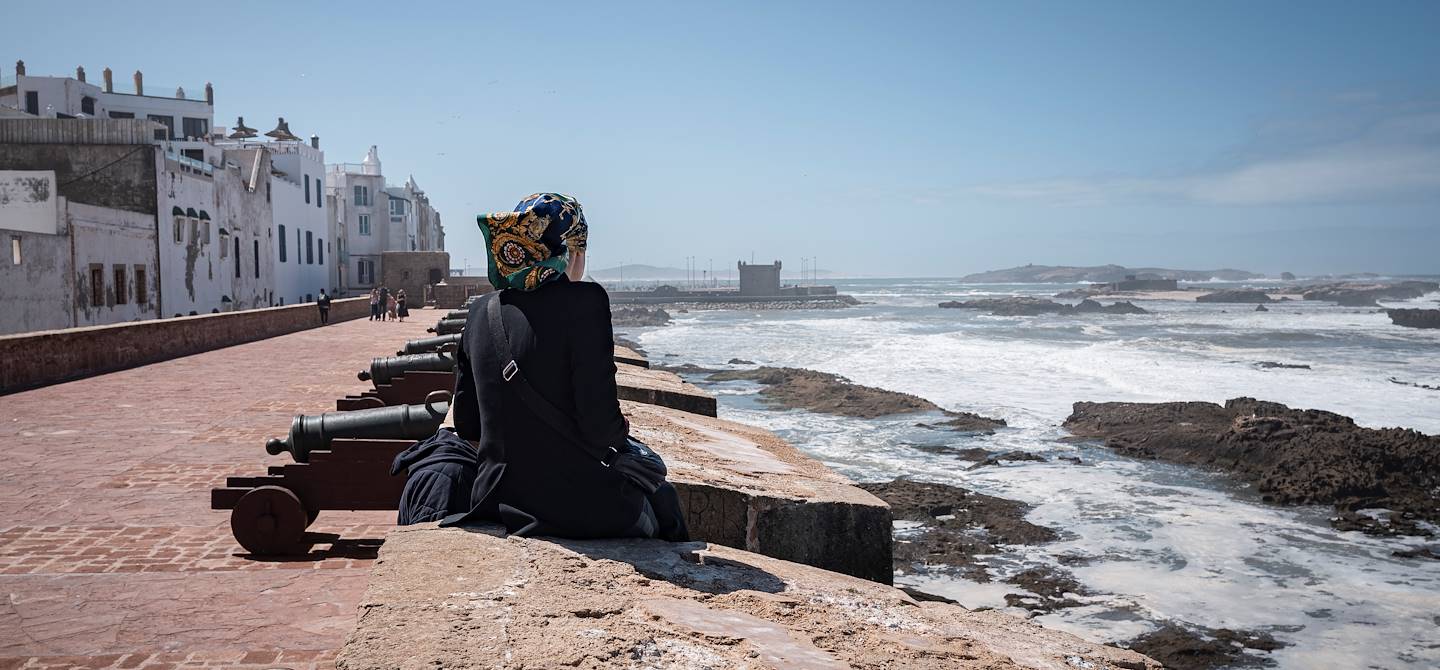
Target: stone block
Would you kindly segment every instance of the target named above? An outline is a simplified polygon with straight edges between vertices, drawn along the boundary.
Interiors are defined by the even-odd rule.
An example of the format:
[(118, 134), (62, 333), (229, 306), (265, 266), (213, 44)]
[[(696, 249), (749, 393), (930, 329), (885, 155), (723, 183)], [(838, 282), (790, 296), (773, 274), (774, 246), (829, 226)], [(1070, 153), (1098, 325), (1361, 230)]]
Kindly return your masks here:
[(717, 403), (713, 396), (668, 371), (654, 370), (624, 363), (617, 359), (617, 392), (620, 399), (663, 406), (712, 417), (717, 415)]
[(335, 662), (345, 670), (482, 667), (850, 668), (854, 667), (955, 668), (1114, 668), (1159, 670), (1159, 664), (1137, 653), (1096, 644), (995, 611), (971, 611), (950, 603), (920, 602), (894, 588), (740, 550), (699, 542), (673, 544), (654, 540), (580, 541), (503, 537), (497, 528), (438, 529), (428, 525), (395, 529), (386, 538), (359, 609), (359, 620)]

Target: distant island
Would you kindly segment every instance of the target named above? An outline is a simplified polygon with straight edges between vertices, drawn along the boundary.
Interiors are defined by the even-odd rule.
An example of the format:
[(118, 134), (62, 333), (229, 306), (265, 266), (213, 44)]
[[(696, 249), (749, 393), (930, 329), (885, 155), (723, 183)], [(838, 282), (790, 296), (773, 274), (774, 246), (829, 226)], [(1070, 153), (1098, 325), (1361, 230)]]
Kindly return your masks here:
[(1173, 279), (1181, 281), (1208, 281), (1212, 280), (1239, 281), (1262, 278), (1263, 274), (1233, 269), (1201, 270), (1181, 270), (1158, 268), (1129, 268), (1118, 265), (1092, 266), (1088, 267), (1066, 266), (1027, 265), (966, 275), (960, 280), (970, 283), (1105, 283), (1121, 281), (1130, 276), (1140, 279)]

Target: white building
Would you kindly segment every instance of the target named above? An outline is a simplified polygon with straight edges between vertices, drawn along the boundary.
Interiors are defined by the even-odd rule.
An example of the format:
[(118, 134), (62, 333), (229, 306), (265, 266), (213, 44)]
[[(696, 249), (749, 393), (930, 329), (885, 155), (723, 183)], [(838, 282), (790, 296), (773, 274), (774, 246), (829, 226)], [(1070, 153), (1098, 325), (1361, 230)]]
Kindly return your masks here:
[(361, 163), (329, 164), (326, 179), (327, 191), (333, 207), (332, 234), (340, 251), (336, 272), (337, 286), (346, 293), (364, 292), (378, 285), (383, 275), (383, 253), (398, 251), (443, 251), (443, 230), (439, 216), (412, 176), (401, 186), (387, 186), (376, 146), (371, 146)]

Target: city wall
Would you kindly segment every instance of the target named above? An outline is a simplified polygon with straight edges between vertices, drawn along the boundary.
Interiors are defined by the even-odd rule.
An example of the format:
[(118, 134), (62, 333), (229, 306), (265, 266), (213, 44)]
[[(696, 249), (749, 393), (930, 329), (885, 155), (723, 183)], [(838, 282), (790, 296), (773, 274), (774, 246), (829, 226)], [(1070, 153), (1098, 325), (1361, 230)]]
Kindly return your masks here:
[[(290, 306), (128, 323), (0, 336), (0, 395), (171, 359), (276, 336), (320, 326), (318, 311), (314, 302)], [(330, 318), (337, 322), (369, 316), (368, 297), (333, 301)]]

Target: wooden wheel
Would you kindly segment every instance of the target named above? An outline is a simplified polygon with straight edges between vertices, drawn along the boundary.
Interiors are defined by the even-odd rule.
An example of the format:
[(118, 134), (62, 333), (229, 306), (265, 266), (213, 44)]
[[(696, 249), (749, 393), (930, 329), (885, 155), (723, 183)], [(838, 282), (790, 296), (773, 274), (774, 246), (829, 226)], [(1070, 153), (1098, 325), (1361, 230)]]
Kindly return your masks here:
[(283, 554), (298, 549), (299, 542), (309, 522), (306, 512), (297, 496), (288, 489), (276, 486), (261, 486), (246, 493), (238, 500), (232, 511), (231, 520), (232, 532), (242, 547), (254, 554), (262, 555)]

